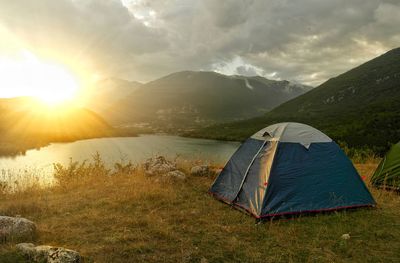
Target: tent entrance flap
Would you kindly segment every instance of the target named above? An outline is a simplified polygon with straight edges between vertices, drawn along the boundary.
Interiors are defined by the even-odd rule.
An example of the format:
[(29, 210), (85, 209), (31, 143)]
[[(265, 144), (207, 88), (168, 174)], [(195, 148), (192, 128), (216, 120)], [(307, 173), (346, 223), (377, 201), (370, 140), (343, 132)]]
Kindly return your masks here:
[(268, 187), (268, 183), (274, 161), (275, 154), (277, 150), (279, 142), (275, 141), (271, 141), (264, 145), (262, 149), (258, 154), (255, 159), (250, 168), (243, 184), (238, 195), (237, 199), (235, 199), (235, 203), (245, 208), (254, 215), (259, 216), (261, 213), (264, 199)]
[(233, 199), (234, 202), (237, 198), (240, 192), (247, 177), (249, 173), (250, 169), (257, 157), (260, 153), (264, 147), (267, 143), (265, 140), (257, 152), (254, 156), (251, 161), (247, 167), (245, 172), (243, 176), (243, 178), (235, 195)]
[(225, 201), (223, 202), (232, 203), (236, 197), (241, 185), (241, 183), (249, 165), (252, 161), (254, 157), (265, 142), (264, 140), (260, 140), (249, 138), (244, 142), (232, 156), (219, 175), (214, 182), (209, 191), (211, 193), (219, 199)]

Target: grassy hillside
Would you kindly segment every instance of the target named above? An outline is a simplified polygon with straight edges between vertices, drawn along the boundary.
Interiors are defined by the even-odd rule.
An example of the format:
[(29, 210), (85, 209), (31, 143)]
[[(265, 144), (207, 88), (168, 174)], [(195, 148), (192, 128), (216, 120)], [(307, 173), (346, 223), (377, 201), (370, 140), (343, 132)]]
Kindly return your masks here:
[(259, 77), (228, 76), (212, 72), (201, 72), (185, 71), (172, 74), (148, 83), (138, 88), (129, 96), (117, 102), (104, 113), (105, 119), (114, 124), (132, 124), (145, 122), (154, 127), (166, 131), (175, 131), (179, 128), (189, 129), (188, 128), (212, 123), (242, 119), (260, 115), (280, 104), (305, 92), (309, 87), (293, 84), (286, 81), (274, 81)]
[(384, 153), (390, 145), (400, 140), (400, 48), (397, 48), (343, 74), (331, 79), (310, 91), (277, 107), (262, 117), (239, 122), (220, 125), (207, 128), (191, 135), (217, 138), (242, 140), (261, 128), (277, 122), (292, 121), (307, 123), (320, 129), (336, 140), (346, 143), (349, 147), (362, 148), (369, 148), (378, 153)]
[(108, 136), (110, 136), (118, 132), (110, 126), (100, 117), (96, 114), (86, 109), (69, 107), (67, 108), (49, 108), (30, 98), (18, 98), (14, 99), (0, 99), (0, 134), (2, 135), (0, 139), (0, 155), (11, 155), (21, 153), (28, 149), (42, 146), (52, 142), (74, 141), (80, 139)]
[[(214, 178), (210, 177), (189, 177), (183, 181), (165, 181), (147, 177), (139, 170), (126, 170), (112, 174), (100, 165), (90, 168), (90, 172), (80, 169), (68, 174), (67, 180), (61, 180), (59, 185), (49, 189), (42, 190), (33, 188), (13, 194), (1, 194), (0, 214), (13, 216), (17, 214), (32, 220), (38, 224), (38, 237), (35, 243), (61, 246), (77, 250), (86, 258), (87, 262), (398, 262), (400, 258), (400, 229), (399, 225), (400, 209), (400, 200), (398, 194), (369, 188), (378, 204), (377, 209), (363, 209), (306, 216), (290, 220), (279, 220), (256, 225), (254, 218), (240, 212), (214, 199), (206, 193)], [(22, 257), (17, 254), (12, 244), (0, 244), (0, 262), (24, 262)], [(377, 162), (356, 165), (361, 174), (368, 180), (376, 166)], [(190, 166), (187, 162), (181, 162), (181, 169), (187, 171)], [(346, 232), (352, 237), (348, 240), (340, 239)]]

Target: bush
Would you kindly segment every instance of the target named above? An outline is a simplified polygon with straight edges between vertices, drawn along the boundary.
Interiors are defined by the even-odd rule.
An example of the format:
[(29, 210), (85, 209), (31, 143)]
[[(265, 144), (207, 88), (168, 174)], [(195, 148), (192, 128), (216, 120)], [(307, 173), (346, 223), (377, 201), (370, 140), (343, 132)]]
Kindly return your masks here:
[(375, 150), (367, 147), (359, 148), (350, 148), (346, 143), (342, 141), (338, 141), (339, 146), (340, 146), (345, 153), (353, 162), (358, 163), (366, 163), (367, 161), (377, 159), (378, 157)]
[(89, 179), (98, 178), (104, 178), (122, 174), (127, 175), (131, 175), (137, 170), (137, 166), (133, 165), (130, 161), (126, 164), (122, 161), (114, 164), (114, 169), (107, 168), (103, 160), (98, 152), (92, 156), (92, 160), (90, 163), (86, 160), (82, 162), (74, 162), (71, 158), (69, 164), (65, 166), (59, 163), (53, 164), (54, 168), (54, 178), (57, 183), (62, 186), (67, 184), (74, 183), (83, 182)]

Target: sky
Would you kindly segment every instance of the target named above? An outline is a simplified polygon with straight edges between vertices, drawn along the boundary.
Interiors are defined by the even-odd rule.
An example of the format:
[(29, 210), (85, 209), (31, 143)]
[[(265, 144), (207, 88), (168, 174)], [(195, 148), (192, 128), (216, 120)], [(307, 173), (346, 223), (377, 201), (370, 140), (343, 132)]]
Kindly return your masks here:
[(167, 0), (161, 1), (151, 0), (0, 0), (0, 59), (15, 59), (23, 52), (29, 52), (41, 59), (61, 64), (81, 74), (89, 75), (94, 78), (113, 77), (146, 82), (177, 71), (188, 70), (203, 70), (220, 72), (224, 74), (259, 75), (272, 79), (281, 79), (316, 86), (329, 79), (398, 46), (400, 42), (400, 0), (304, 0), (300, 1), (282, 0)]

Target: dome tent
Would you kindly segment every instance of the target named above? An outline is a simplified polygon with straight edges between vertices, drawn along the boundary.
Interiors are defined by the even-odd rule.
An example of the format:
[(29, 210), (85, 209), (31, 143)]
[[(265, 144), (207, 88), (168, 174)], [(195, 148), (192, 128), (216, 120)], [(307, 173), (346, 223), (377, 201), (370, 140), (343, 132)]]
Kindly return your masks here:
[(243, 210), (258, 218), (306, 212), (313, 212), (335, 210), (345, 208), (372, 206), (376, 204), (373, 198), (351, 162), (337, 144), (325, 134), (310, 126), (298, 123), (279, 123), (265, 128), (256, 133), (245, 141), (234, 154), (223, 169), (211, 187), (209, 192), (216, 198)]
[(377, 187), (382, 187), (396, 190), (400, 190), (400, 142), (395, 144), (383, 159), (379, 165), (375, 172), (371, 178), (371, 184)]

